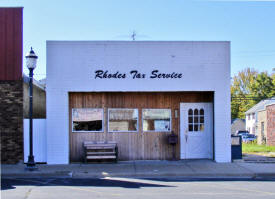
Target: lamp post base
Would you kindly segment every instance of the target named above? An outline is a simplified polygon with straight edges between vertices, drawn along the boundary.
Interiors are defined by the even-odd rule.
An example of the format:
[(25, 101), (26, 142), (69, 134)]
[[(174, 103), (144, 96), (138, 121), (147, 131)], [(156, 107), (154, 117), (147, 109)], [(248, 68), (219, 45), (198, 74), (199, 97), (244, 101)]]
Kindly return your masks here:
[(35, 171), (39, 169), (37, 168), (35, 163), (34, 160), (34, 156), (28, 156), (28, 162), (25, 164), (27, 165), (25, 169), (25, 170), (30, 171)]
[(25, 171), (37, 171), (39, 169), (35, 166), (29, 166), (27, 165), (25, 169)]

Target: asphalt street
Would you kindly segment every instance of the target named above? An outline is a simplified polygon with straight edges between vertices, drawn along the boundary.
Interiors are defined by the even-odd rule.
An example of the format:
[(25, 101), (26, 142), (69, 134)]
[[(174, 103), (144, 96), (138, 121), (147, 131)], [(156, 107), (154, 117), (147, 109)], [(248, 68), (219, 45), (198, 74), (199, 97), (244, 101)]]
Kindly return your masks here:
[(1, 195), (2, 199), (56, 199), (97, 198), (108, 199), (112, 198), (123, 199), (136, 199), (140, 198), (161, 199), (174, 198), (172, 199), (183, 198), (188, 198), (197, 199), (195, 198), (210, 199), (221, 198), (225, 199), (246, 198), (255, 199), (259, 198), (271, 199), (275, 199), (275, 180), (254, 180), (236, 179), (232, 180), (228, 179), (215, 179), (209, 180), (198, 179), (194, 180), (170, 178), (138, 179), (130, 178), (113, 178), (91, 179), (56, 178), (30, 178), (14, 179), (1, 179)]

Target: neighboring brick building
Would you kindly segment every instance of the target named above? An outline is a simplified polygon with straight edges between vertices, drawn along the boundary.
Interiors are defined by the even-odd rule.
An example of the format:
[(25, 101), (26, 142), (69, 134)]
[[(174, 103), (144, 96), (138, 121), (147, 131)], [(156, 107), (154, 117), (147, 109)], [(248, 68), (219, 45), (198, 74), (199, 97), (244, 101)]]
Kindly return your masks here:
[(271, 105), (266, 106), (267, 123), (267, 145), (271, 145), (275, 146), (275, 104), (271, 104)]
[[(252, 115), (251, 114), (252, 110), (255, 115), (255, 123), (254, 123), (256, 135), (257, 135), (257, 143), (260, 144), (274, 145), (275, 147), (275, 97), (271, 97), (273, 98), (263, 100), (254, 106), (249, 110), (246, 113), (246, 118), (249, 118), (248, 114)], [(247, 130), (249, 129), (247, 126)]]
[(23, 92), (22, 69), (22, 20), (23, 8), (0, 8), (0, 80), (0, 123), (1, 145), (1, 163), (7, 163), (11, 164), (16, 163), (23, 159)]

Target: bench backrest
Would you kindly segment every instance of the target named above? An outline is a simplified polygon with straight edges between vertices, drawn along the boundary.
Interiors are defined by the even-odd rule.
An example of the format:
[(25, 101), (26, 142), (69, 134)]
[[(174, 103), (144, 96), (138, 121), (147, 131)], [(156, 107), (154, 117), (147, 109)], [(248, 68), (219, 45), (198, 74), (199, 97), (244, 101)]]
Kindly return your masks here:
[(83, 146), (87, 148), (88, 147), (111, 147), (115, 148), (117, 145), (117, 143), (112, 141), (108, 142), (97, 142), (87, 141), (83, 143)]

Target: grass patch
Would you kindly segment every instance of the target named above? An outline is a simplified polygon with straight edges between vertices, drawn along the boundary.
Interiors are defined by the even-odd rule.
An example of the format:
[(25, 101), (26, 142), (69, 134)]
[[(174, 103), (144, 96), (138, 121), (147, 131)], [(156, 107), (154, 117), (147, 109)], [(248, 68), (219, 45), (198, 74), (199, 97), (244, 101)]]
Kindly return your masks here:
[(275, 146), (258, 145), (255, 143), (242, 143), (242, 152), (245, 153), (261, 152), (275, 152)]

